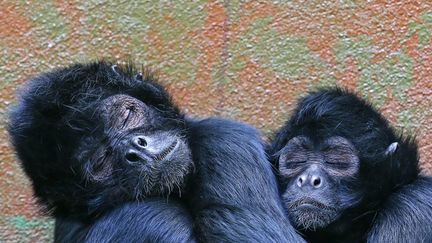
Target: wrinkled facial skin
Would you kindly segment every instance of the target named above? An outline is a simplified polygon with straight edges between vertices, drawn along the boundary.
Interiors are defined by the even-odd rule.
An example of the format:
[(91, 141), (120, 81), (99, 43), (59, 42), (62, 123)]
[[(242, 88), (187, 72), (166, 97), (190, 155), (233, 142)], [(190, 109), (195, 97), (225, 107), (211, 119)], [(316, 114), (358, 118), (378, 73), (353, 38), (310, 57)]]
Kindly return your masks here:
[(308, 137), (302, 136), (297, 136), (288, 141), (286, 145), (279, 153), (279, 171), (283, 186), (282, 197), (283, 203), (293, 224), (298, 228), (304, 230), (316, 230), (327, 226), (339, 218), (345, 209), (354, 206), (359, 200), (357, 193), (350, 188), (350, 183), (354, 181), (359, 171), (359, 159), (356, 151), (354, 147), (347, 139), (337, 136), (330, 137), (321, 141), (313, 143)]
[[(168, 195), (172, 193), (180, 192), (188, 174), (192, 169), (191, 153), (186, 140), (182, 134), (181, 129), (174, 125), (157, 110), (139, 100), (127, 95), (114, 95), (105, 99), (97, 110), (101, 118), (100, 131), (83, 139), (81, 147), (93, 146), (93, 148), (77, 155), (78, 159), (85, 165), (86, 178), (102, 185), (113, 183), (125, 193), (129, 195), (130, 199), (142, 199), (149, 196)], [(83, 151), (81, 148), (76, 151)]]

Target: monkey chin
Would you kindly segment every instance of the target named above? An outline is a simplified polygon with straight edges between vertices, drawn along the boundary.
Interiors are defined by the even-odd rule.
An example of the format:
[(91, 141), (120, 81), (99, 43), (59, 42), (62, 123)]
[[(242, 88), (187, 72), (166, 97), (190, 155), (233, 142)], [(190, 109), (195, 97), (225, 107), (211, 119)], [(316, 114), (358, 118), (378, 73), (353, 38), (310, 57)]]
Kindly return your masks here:
[(288, 214), (291, 221), (298, 229), (310, 231), (315, 231), (324, 228), (336, 220), (339, 216), (338, 211), (334, 208), (329, 207), (325, 207), (319, 206), (322, 204), (314, 203), (302, 203), (304, 204), (291, 205), (290, 209)]

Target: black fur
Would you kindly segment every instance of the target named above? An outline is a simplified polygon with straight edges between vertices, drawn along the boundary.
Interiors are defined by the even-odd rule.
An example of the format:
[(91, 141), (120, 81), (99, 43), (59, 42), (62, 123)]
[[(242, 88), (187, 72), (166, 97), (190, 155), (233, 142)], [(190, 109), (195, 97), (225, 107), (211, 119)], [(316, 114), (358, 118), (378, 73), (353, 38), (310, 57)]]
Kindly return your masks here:
[(391, 194), (376, 217), (373, 224), (372, 228), (368, 234), (368, 242), (432, 242), (432, 177), (420, 177), (414, 182), (404, 186), (397, 191)]
[[(368, 231), (372, 228), (371, 239), (386, 239), (382, 242), (391, 242), (406, 232), (416, 232), (418, 239), (430, 239), (430, 226), (417, 227), (422, 223), (426, 224), (427, 220), (422, 211), (429, 216), (431, 212), (431, 206), (432, 194), (428, 187), (431, 179), (419, 180), (419, 172), (417, 146), (413, 139), (398, 136), (385, 119), (369, 104), (352, 93), (338, 89), (326, 89), (309, 94), (300, 101), (292, 116), (287, 122), (276, 134), (269, 148), (269, 153), (273, 155), (272, 162), (278, 168), (278, 153), (293, 136), (304, 135), (313, 139), (318, 139), (333, 136), (340, 136), (348, 139), (357, 149), (360, 161), (359, 173), (350, 184), (345, 185), (352, 190), (351, 194), (360, 196), (360, 202), (352, 202), (352, 206), (348, 209), (335, 221), (323, 229), (305, 231), (306, 238), (312, 242), (328, 241), (333, 242), (355, 242), (367, 240)], [(395, 142), (399, 143), (398, 149), (391, 155), (386, 155), (385, 151), (390, 144)], [(279, 178), (281, 193), (285, 190), (287, 178)], [(405, 214), (414, 214), (413, 218), (407, 219)], [(396, 228), (402, 233), (397, 233), (392, 227)], [(391, 222), (396, 216), (399, 221)], [(412, 238), (403, 238), (410, 242)], [(407, 199), (405, 203), (401, 198)]]
[(89, 224), (74, 220), (57, 220), (55, 230), (55, 242), (156, 242), (195, 242), (195, 238), (192, 229), (192, 220), (187, 212), (182, 205), (171, 200), (151, 198), (143, 202), (127, 203), (116, 208), (108, 212), (96, 220), (95, 223)]
[(264, 150), (256, 131), (250, 127), (240, 123), (217, 119), (208, 119), (189, 124), (191, 133), (190, 138), (193, 156), (196, 168), (196, 174), (191, 186), (192, 193), (189, 199), (192, 205), (198, 234), (202, 242), (303, 242), (303, 240), (295, 231), (284, 214), (282, 206), (278, 198), (276, 181), (266, 157)]
[[(148, 129), (168, 131), (177, 131), (185, 137), (186, 131), (184, 117), (172, 103), (169, 96), (161, 86), (157, 84), (151, 75), (136, 77), (136, 70), (130, 65), (123, 67), (114, 66), (110, 63), (96, 62), (88, 64), (77, 64), (67, 68), (59, 69), (43, 74), (31, 80), (19, 99), (17, 105), (10, 115), (9, 131), (14, 145), (24, 170), (32, 182), (35, 195), (39, 201), (56, 220), (55, 242), (106, 242), (122, 240), (134, 242), (194, 242), (193, 223), (185, 210), (172, 201), (180, 195), (173, 191), (169, 194), (170, 199), (155, 199), (153, 194), (143, 195), (142, 191), (137, 186), (146, 187), (144, 174), (135, 167), (121, 162), (125, 159), (113, 155), (110, 161), (110, 170), (104, 169), (106, 162), (93, 159), (103, 145), (110, 141), (113, 131), (110, 127), (106, 128), (102, 104), (104, 99), (119, 94), (130, 96), (145, 103), (153, 116), (145, 121)], [(174, 163), (163, 170), (173, 170)], [(162, 191), (160, 196), (169, 196)]]
[[(113, 68), (111, 63), (98, 62), (87, 64), (79, 64), (43, 74), (31, 80), (10, 117), (9, 132), (25, 172), (31, 179), (36, 197), (56, 219), (56, 242), (80, 241), (97, 242), (101, 241), (162, 242), (195, 241), (191, 231), (194, 226), (200, 240), (205, 241), (235, 242), (239, 241), (258, 242), (285, 242), (302, 241), (288, 222), (277, 194), (276, 181), (266, 158), (261, 142), (254, 129), (239, 123), (218, 119), (207, 119), (200, 121), (185, 118), (172, 103), (167, 93), (148, 74), (143, 77), (135, 76), (136, 71), (131, 66)], [(103, 100), (118, 94), (126, 95), (141, 101), (153, 109), (155, 116), (148, 122), (156, 124), (154, 129), (179, 132), (187, 139), (195, 162), (195, 176), (188, 174), (184, 184), (189, 186), (189, 191), (180, 183), (178, 190), (171, 190), (167, 193), (143, 195), (135, 192), (143, 177), (133, 168), (115, 167), (105, 171), (104, 164), (89, 165), (90, 158), (105, 140), (101, 136), (105, 130), (101, 127), (104, 117), (98, 108)], [(167, 196), (167, 203), (154, 197)], [(180, 205), (171, 202), (181, 197)], [(121, 164), (119, 157), (115, 162)], [(189, 217), (186, 212), (193, 212)]]
[[(183, 116), (171, 102), (167, 93), (149, 76), (143, 81), (134, 79), (135, 70), (129, 66), (116, 72), (109, 63), (98, 62), (89, 64), (78, 64), (68, 68), (55, 70), (41, 75), (31, 80), (19, 99), (17, 105), (10, 115), (9, 131), (12, 141), (25, 172), (31, 178), (35, 195), (40, 201), (55, 216), (73, 216), (79, 218), (85, 218), (89, 216), (96, 216), (108, 209), (126, 201), (134, 200), (136, 196), (129, 192), (134, 188), (121, 188), (128, 185), (122, 184), (121, 177), (107, 181), (101, 180), (95, 176), (97, 169), (87, 163), (86, 158), (97, 152), (98, 146), (104, 142), (102, 136), (102, 120), (97, 111), (100, 101), (114, 94), (126, 94), (136, 98), (157, 109), (163, 117), (159, 121), (162, 130), (178, 129), (185, 130)], [(138, 175), (132, 175), (127, 180), (140, 179)], [(130, 174), (137, 173), (131, 170)]]

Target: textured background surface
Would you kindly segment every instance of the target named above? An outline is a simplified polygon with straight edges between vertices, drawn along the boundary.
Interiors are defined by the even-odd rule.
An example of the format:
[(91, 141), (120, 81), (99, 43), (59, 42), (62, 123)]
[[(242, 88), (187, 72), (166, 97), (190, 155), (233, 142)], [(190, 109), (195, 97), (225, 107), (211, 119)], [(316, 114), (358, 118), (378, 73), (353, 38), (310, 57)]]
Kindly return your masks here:
[(0, 1), (0, 230), (0, 242), (43, 242), (52, 240), (53, 222), (40, 214), (34, 202), (29, 184), (16, 162), (4, 130), (6, 108), (14, 102), (15, 89), (30, 77), (47, 69), (75, 62), (107, 57), (123, 60), (131, 58), (158, 71), (161, 81), (168, 86), (178, 104), (187, 112), (202, 116), (217, 115), (235, 118), (257, 126), (266, 137), (286, 119), (298, 98), (307, 91), (319, 86), (338, 84), (358, 92), (375, 104), (398, 129), (417, 134), (421, 151), (421, 160), (426, 172), (431, 172), (432, 120), (432, 5), (429, 0), (419, 1), (356, 1), (352, 0), (290, 1), (148, 1), (140, 4), (122, 0), (106, 1)]

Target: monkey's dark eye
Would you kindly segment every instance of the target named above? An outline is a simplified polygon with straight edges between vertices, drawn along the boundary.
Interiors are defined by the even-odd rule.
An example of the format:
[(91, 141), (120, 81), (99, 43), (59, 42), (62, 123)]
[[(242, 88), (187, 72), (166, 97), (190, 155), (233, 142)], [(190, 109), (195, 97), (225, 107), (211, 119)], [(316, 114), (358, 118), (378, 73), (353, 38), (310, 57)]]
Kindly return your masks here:
[(326, 160), (325, 162), (326, 164), (335, 165), (339, 164), (339, 162), (335, 161), (330, 161)]
[(298, 161), (288, 161), (288, 163), (297, 164), (302, 164), (307, 162), (304, 160), (300, 160)]
[(304, 163), (305, 165), (306, 161), (304, 160), (297, 160), (299, 161), (295, 160), (297, 161), (287, 161), (286, 163), (286, 167), (289, 168), (294, 168), (298, 167), (303, 166)]
[(310, 145), (304, 142), (300, 144), (301, 147), (306, 150), (310, 150), (311, 149)]
[(326, 146), (322, 148), (321, 151), (324, 152), (329, 152), (333, 149), (332, 148), (331, 146)]
[(349, 163), (348, 163), (344, 161), (327, 160), (326, 159), (325, 163), (334, 168), (341, 169), (345, 169), (349, 167)]
[(130, 121), (131, 116), (132, 117), (135, 110), (133, 109), (136, 109), (132, 106), (128, 106), (127, 108), (126, 106), (125, 116), (124, 114), (123, 128), (127, 123), (129, 119)]
[(133, 97), (125, 95), (116, 95), (109, 97), (104, 100), (102, 113), (107, 114), (105, 118), (107, 121), (106, 127), (122, 130), (128, 129), (132, 129), (143, 125), (143, 123), (147, 120), (146, 118), (148, 115), (148, 107), (141, 101)]

